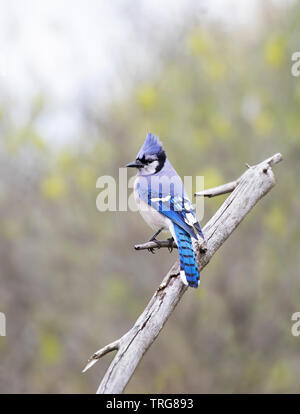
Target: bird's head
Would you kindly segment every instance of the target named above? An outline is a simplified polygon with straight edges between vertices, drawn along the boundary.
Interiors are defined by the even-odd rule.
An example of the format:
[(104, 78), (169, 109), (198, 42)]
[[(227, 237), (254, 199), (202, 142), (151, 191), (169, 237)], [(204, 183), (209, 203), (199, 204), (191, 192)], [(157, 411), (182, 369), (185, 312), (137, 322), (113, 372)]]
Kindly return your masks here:
[(157, 136), (150, 133), (148, 133), (144, 143), (137, 156), (135, 161), (127, 165), (126, 167), (137, 168), (139, 171), (140, 175), (151, 175), (155, 174), (161, 170), (164, 166), (166, 159), (166, 155), (164, 150), (162, 144)]

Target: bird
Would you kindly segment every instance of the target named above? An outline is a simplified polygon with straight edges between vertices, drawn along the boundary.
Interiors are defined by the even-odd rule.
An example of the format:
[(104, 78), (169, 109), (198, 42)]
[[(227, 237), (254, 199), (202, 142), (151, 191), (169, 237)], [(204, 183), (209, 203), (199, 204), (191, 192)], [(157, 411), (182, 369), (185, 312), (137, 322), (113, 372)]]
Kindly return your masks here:
[(180, 278), (185, 285), (195, 288), (198, 288), (200, 281), (199, 271), (197, 265), (195, 251), (195, 243), (205, 243), (203, 232), (195, 214), (194, 208), (185, 191), (183, 183), (180, 177), (177, 173), (168, 159), (162, 143), (159, 137), (149, 132), (134, 162), (128, 163), (125, 167), (138, 169), (134, 185), (134, 197), (139, 211), (146, 222), (156, 232), (148, 241), (155, 241), (159, 248), (159, 241), (155, 238), (163, 231), (169, 231), (173, 237), (169, 241), (175, 241), (178, 248), (180, 263)]

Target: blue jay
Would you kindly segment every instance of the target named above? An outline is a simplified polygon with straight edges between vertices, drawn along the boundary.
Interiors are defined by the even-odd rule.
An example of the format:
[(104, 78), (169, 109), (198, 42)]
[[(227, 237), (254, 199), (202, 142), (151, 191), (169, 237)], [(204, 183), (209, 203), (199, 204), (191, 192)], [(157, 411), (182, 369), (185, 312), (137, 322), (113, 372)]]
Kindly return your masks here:
[(161, 142), (157, 136), (148, 133), (144, 143), (137, 156), (135, 161), (126, 166), (138, 169), (134, 187), (134, 191), (135, 199), (141, 214), (144, 219), (156, 232), (150, 241), (156, 241), (156, 238), (161, 231), (169, 231), (172, 235), (178, 247), (180, 259), (180, 276), (183, 283), (192, 287), (197, 288), (200, 280), (195, 255), (193, 243), (198, 242), (203, 243), (204, 237), (199, 223), (195, 215), (192, 204), (186, 195), (183, 184), (181, 179), (167, 158)]

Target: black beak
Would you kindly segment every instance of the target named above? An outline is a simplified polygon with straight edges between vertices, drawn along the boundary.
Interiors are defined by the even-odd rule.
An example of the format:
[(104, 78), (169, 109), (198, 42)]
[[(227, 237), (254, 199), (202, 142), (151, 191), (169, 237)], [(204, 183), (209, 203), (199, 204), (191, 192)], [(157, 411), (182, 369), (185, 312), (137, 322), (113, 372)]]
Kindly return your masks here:
[(133, 162), (126, 165), (127, 168), (142, 168), (144, 166), (142, 162), (139, 160), (137, 160)]

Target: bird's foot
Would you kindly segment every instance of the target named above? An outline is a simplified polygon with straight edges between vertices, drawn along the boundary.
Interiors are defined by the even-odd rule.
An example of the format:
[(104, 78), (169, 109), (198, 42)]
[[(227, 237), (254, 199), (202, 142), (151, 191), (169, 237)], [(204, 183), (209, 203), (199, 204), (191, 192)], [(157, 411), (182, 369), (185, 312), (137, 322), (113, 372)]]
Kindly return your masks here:
[(148, 241), (154, 242), (156, 245), (156, 247), (153, 247), (146, 249), (153, 254), (155, 254), (155, 249), (157, 249), (155, 248), (160, 249), (161, 246), (159, 241), (154, 238), (152, 238)]
[(199, 246), (199, 250), (201, 254), (203, 254), (207, 252), (207, 244), (205, 240), (203, 240), (203, 241)]
[(174, 248), (173, 244), (174, 242), (174, 238), (172, 237), (167, 239), (169, 243), (168, 249), (170, 254), (171, 252), (172, 254), (172, 252)]

